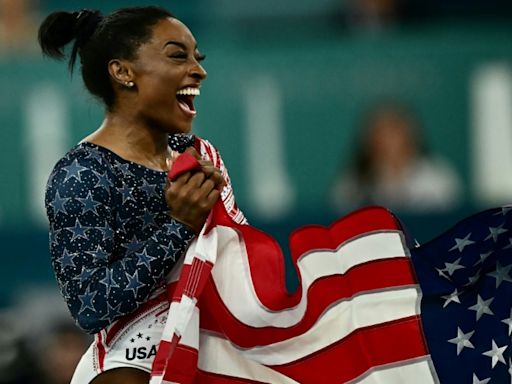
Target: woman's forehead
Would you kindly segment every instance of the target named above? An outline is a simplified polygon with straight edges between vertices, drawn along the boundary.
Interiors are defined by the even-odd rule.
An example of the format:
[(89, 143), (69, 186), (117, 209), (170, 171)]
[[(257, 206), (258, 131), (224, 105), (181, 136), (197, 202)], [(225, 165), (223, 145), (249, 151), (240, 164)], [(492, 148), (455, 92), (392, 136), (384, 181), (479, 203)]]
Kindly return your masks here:
[(153, 32), (151, 42), (157, 44), (161, 44), (162, 48), (167, 42), (172, 41), (181, 43), (192, 49), (196, 48), (196, 40), (187, 26), (177, 19), (173, 18), (167, 18), (157, 23), (153, 28)]

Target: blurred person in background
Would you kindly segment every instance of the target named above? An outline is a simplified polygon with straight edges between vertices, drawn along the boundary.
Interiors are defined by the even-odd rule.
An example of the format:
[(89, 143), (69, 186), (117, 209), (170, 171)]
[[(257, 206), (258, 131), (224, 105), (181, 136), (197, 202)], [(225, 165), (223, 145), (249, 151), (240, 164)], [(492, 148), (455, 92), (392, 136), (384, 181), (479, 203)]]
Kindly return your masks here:
[(339, 2), (336, 12), (332, 13), (336, 18), (336, 26), (351, 33), (371, 36), (375, 36), (410, 25), (424, 22), (432, 18), (433, 13), (431, 9), (430, 3), (426, 4), (426, 2), (410, 0), (348, 0)]
[(0, 0), (0, 56), (9, 55), (20, 53), (24, 53), (35, 52), (37, 47), (36, 41), (33, 37), (37, 34), (38, 16), (35, 10), (38, 4), (36, 0)]
[[(211, 144), (190, 134), (196, 112), (194, 98), (207, 74), (200, 62), (204, 59), (190, 30), (168, 11), (158, 7), (121, 8), (105, 17), (98, 11), (54, 12), (44, 20), (39, 30), (39, 42), (45, 55), (63, 59), (65, 46), (73, 41), (69, 64), (71, 69), (79, 57), (83, 80), (89, 92), (99, 98), (105, 106), (105, 118), (100, 127), (74, 147), (56, 164), (47, 184), (46, 205), (50, 228), (50, 248), (53, 266), (62, 294), (77, 324), (88, 333), (97, 334), (96, 340), (82, 357), (73, 377), (72, 384), (94, 383), (129, 384), (147, 383), (155, 350), (162, 334), (167, 307), (166, 278), (201, 229), (214, 203), (221, 197), (229, 214), (238, 222), (245, 222), (244, 216), (236, 206), (227, 172), (217, 151)], [(176, 153), (185, 151), (202, 158), (200, 170), (194, 173), (187, 172), (171, 183), (166, 178)], [(143, 335), (135, 325), (139, 326), (148, 322)], [(117, 324), (124, 332), (114, 331)], [(115, 336), (115, 344), (106, 342)]]
[(19, 320), (15, 314), (6, 312), (0, 312), (0, 384), (37, 384), (41, 383), (41, 372), (39, 371), (37, 361), (31, 347), (31, 340), (27, 340), (22, 328), (19, 324)]
[(391, 209), (414, 212), (434, 212), (445, 211), (456, 207), (461, 196), (461, 185), (459, 177), (452, 167), (443, 159), (429, 154), (425, 147), (417, 118), (410, 109), (401, 103), (387, 102), (377, 104), (366, 113), (357, 146), (349, 167), (341, 170), (331, 191), (331, 201), (338, 210), (352, 209), (371, 204), (382, 205)]
[(54, 326), (50, 331), (45, 334), (43, 344), (38, 354), (40, 368), (45, 378), (39, 382), (42, 384), (69, 384), (72, 378), (75, 369), (81, 357), (87, 349), (91, 341), (90, 337), (76, 327), (73, 323), (63, 322)]
[(402, 0), (350, 0), (345, 3), (347, 22), (351, 29), (358, 30), (382, 30), (399, 22), (403, 16), (402, 13)]

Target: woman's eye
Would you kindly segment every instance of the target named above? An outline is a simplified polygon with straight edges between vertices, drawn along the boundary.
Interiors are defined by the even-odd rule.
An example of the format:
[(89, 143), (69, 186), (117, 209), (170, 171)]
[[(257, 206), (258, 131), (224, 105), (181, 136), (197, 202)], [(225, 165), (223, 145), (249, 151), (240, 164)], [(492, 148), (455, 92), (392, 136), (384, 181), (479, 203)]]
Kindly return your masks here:
[(181, 53), (177, 53), (170, 55), (171, 58), (180, 59), (187, 59), (187, 54), (183, 52), (179, 52)]
[(201, 62), (205, 60), (206, 59), (206, 55), (204, 54), (198, 54), (200, 55), (196, 55), (196, 60), (199, 62)]

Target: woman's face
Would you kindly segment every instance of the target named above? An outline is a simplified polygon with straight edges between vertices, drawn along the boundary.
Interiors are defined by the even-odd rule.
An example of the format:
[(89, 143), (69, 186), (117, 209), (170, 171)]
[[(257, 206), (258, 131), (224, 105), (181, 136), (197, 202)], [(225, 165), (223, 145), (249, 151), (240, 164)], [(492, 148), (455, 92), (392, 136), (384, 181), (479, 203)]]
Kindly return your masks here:
[(153, 34), (151, 40), (139, 48), (137, 57), (132, 63), (137, 95), (137, 106), (140, 116), (153, 127), (172, 133), (188, 133), (192, 127), (192, 122), (196, 115), (196, 111), (193, 102), (195, 96), (199, 94), (199, 86), (208, 74), (199, 63), (204, 57), (199, 53), (195, 39), (189, 29), (177, 19), (168, 18), (159, 22), (153, 27)]
[(413, 137), (414, 133), (414, 128), (410, 120), (399, 113), (392, 111), (382, 111), (376, 115), (371, 125), (368, 138), (368, 149), (372, 156), (374, 161), (387, 163), (390, 162), (407, 162), (417, 154), (417, 147), (416, 139)]

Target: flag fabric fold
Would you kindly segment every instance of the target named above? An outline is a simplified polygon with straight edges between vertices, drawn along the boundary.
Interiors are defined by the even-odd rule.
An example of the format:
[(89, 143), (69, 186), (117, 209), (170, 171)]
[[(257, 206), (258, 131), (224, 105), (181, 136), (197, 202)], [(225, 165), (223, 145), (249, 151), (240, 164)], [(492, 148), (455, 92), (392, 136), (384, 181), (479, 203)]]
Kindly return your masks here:
[(206, 227), (187, 252), (178, 281), (170, 285), (168, 321), (153, 364), (151, 384), (170, 383), (366, 383), (507, 383), (511, 381), (512, 277), (512, 238), (510, 232), (512, 209), (506, 207), (487, 211), (467, 219), (424, 246), (409, 248), (400, 224), (390, 211), (380, 207), (369, 207), (348, 215), (328, 227), (308, 226), (295, 231), (290, 237), (291, 254), (300, 282), (298, 290), (291, 295), (285, 288), (284, 258), (280, 247), (272, 237), (248, 225), (235, 224), (221, 204), (216, 204)]

